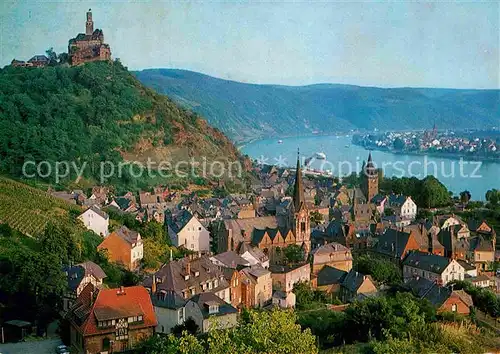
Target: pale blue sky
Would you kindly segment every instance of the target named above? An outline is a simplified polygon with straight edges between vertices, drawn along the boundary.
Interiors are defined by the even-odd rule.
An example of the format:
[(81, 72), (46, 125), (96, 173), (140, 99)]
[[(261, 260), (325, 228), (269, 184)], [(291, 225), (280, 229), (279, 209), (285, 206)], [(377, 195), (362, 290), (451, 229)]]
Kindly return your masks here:
[(95, 27), (104, 29), (105, 41), (111, 45), (113, 57), (119, 57), (126, 66), (133, 70), (158, 67), (189, 69), (218, 77), (246, 82), (300, 85), (323, 82), (344, 83), (378, 86), (410, 86), (472, 88), (500, 88), (499, 37), (500, 1), (478, 2), (320, 2), (236, 1), (226, 2), (204, 1), (198, 2), (162, 1), (42, 1), (34, 0), (18, 1), (0, 0), (0, 66), (6, 65), (14, 58), (27, 59), (34, 54), (42, 53), (52, 45), (57, 52), (66, 51), (68, 39), (85, 30), (85, 12), (92, 7)]

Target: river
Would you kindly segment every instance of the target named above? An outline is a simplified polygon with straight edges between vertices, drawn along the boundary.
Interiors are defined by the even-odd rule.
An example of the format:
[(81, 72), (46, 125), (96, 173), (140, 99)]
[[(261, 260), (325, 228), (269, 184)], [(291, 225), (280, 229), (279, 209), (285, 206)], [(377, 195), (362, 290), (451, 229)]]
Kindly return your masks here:
[[(372, 151), (373, 160), (377, 167), (382, 167), (385, 176), (410, 177), (414, 176), (421, 179), (428, 175), (434, 175), (451, 191), (457, 195), (464, 190), (470, 190), (473, 200), (484, 200), (486, 191), (493, 188), (500, 189), (500, 162), (484, 162), (460, 159), (453, 157), (448, 158), (425, 155), (414, 155), (396, 154), (380, 151)], [(325, 152), (326, 160), (314, 159), (311, 164), (311, 168), (332, 171), (335, 176), (344, 176), (349, 174), (353, 171), (360, 171), (364, 160), (368, 158), (368, 151), (362, 147), (351, 144), (351, 136), (311, 136), (307, 137), (297, 137), (283, 138), (280, 144), (277, 138), (254, 141), (242, 147), (241, 151), (253, 158), (268, 164), (296, 166), (297, 151), (299, 147), (302, 162), (318, 152)]]

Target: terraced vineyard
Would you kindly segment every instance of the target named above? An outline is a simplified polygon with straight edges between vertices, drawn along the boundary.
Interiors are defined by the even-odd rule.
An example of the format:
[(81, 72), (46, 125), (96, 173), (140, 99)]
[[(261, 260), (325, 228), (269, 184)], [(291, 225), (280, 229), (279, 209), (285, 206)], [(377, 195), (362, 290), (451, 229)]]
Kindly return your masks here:
[(36, 235), (42, 232), (46, 224), (50, 221), (57, 223), (66, 222), (70, 222), (70, 210), (80, 211), (79, 207), (71, 204), (52, 196), (45, 192), (4, 177), (0, 177), (0, 223), (6, 223), (11, 227), (27, 235), (32, 236)]

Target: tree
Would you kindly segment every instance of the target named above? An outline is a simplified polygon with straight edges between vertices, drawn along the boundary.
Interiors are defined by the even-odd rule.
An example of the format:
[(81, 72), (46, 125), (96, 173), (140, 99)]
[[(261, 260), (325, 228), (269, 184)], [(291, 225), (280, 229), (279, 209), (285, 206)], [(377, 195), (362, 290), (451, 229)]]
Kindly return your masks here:
[(315, 224), (320, 224), (324, 222), (323, 217), (320, 212), (316, 210), (310, 214), (310, 218), (311, 222)]
[(464, 204), (468, 204), (471, 198), (471, 193), (467, 190), (460, 192), (460, 201)]
[(58, 57), (56, 53), (54, 51), (52, 46), (51, 48), (47, 49), (46, 52), (47, 56), (49, 60), (49, 64), (50, 66), (54, 66), (57, 65), (58, 61)]
[(58, 55), (59, 64), (64, 64), (69, 63), (69, 57), (68, 53), (64, 53), (64, 52)]
[(79, 259), (81, 254), (80, 251), (80, 247), (76, 244), (75, 235), (71, 232), (69, 228), (49, 222), (46, 226), (43, 233), (38, 238), (40, 245), (40, 252), (47, 254), (51, 254), (58, 258), (60, 264), (62, 265)]
[(143, 343), (140, 352), (150, 354), (221, 354), (236, 353), (241, 354), (264, 353), (289, 354), (298, 353), (319, 353), (315, 344), (316, 340), (309, 329), (303, 330), (296, 322), (296, 315), (291, 311), (276, 310), (268, 311), (252, 311), (247, 311), (237, 326), (229, 329), (214, 329), (209, 331), (207, 339), (198, 338), (184, 331), (180, 337), (172, 335), (165, 337), (151, 337)]
[(183, 335), (183, 333), (187, 332), (189, 334), (194, 335), (198, 334), (199, 328), (199, 327), (191, 316), (190, 318), (189, 316), (183, 324), (174, 326), (171, 331), (175, 336), (179, 337)]
[(363, 274), (367, 275), (371, 275), (376, 282), (383, 284), (398, 284), (402, 282), (402, 275), (401, 271), (399, 267), (393, 263), (387, 260), (366, 255), (360, 255), (356, 260), (355, 266), (357, 271)]
[(487, 201), (494, 207), (499, 203), (500, 199), (500, 190), (494, 189), (492, 189), (487, 191), (485, 196)]
[(398, 137), (394, 140), (393, 145), (395, 150), (404, 150), (404, 149), (406, 145), (404, 140)]
[(419, 205), (429, 208), (445, 206), (449, 205), (451, 202), (451, 198), (449, 193), (446, 187), (437, 179), (433, 176), (428, 176), (422, 180), (420, 195), (418, 197)]
[(172, 334), (166, 336), (153, 336), (148, 339), (142, 344), (141, 353), (154, 354), (203, 354), (206, 352), (201, 341), (194, 336), (184, 331), (183, 336), (177, 337)]
[(303, 353), (318, 353), (318, 349), (315, 344), (316, 340), (309, 329), (302, 330), (299, 324), (296, 323), (296, 316), (294, 312), (282, 310), (274, 310), (270, 311), (250, 311), (248, 321), (240, 323), (237, 327), (224, 331), (211, 331), (208, 340), (208, 353), (213, 354), (236, 353), (278, 353), (282, 354)]
[(56, 315), (62, 304), (62, 297), (67, 285), (64, 274), (61, 269), (60, 257), (52, 253), (38, 252), (22, 248), (10, 254), (3, 254), (0, 258), (0, 298), (5, 299), (5, 303), (9, 305), (9, 309), (16, 318), (22, 318), (33, 321), (38, 319), (40, 331), (44, 331), (45, 327)]
[(289, 263), (296, 263), (304, 260), (304, 256), (303, 251), (301, 247), (295, 244), (292, 244), (282, 249), (285, 260)]

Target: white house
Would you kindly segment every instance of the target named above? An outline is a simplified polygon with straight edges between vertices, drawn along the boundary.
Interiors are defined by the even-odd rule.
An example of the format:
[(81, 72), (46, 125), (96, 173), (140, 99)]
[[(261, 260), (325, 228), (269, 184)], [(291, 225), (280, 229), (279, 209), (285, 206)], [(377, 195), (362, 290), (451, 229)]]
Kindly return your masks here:
[(107, 237), (109, 233), (109, 218), (108, 214), (101, 210), (96, 206), (91, 206), (77, 218), (82, 221), (85, 227), (95, 232), (95, 233), (104, 237)]
[(415, 220), (417, 213), (417, 207), (416, 203), (412, 199), (412, 198), (408, 196), (398, 195), (389, 195), (389, 207), (394, 210), (395, 214), (401, 217), (402, 220)]
[(403, 262), (403, 276), (406, 282), (407, 281), (413, 278), (420, 277), (433, 281), (443, 286), (454, 280), (464, 280), (465, 276), (465, 268), (455, 260), (441, 256), (418, 251), (414, 251), (409, 253)]
[(270, 263), (269, 258), (262, 250), (256, 247), (253, 247), (246, 243), (243, 243), (240, 247), (238, 252), (241, 257), (247, 261), (252, 266), (256, 265), (260, 265), (264, 268), (269, 268)]
[(187, 318), (192, 318), (198, 326), (201, 332), (202, 333), (206, 333), (212, 328), (224, 329), (233, 327), (237, 325), (238, 310), (229, 303), (225, 302), (214, 294), (209, 292), (198, 294), (190, 298), (185, 305), (185, 314)]
[(178, 325), (181, 325), (185, 322), (186, 318), (185, 310), (186, 300), (181, 297), (176, 293), (172, 291), (166, 291), (163, 290), (151, 293), (151, 297), (157, 321), (156, 333), (160, 333), (167, 334), (171, 333), (172, 328)]
[(167, 222), (168, 232), (170, 238), (174, 246), (178, 247), (183, 246), (187, 249), (194, 251), (209, 251), (210, 247), (210, 232), (203, 226), (199, 220), (186, 210), (181, 210), (179, 213), (169, 218)]

